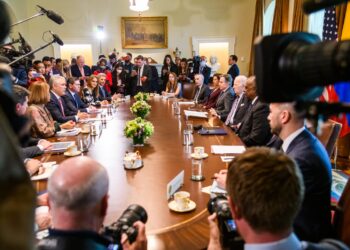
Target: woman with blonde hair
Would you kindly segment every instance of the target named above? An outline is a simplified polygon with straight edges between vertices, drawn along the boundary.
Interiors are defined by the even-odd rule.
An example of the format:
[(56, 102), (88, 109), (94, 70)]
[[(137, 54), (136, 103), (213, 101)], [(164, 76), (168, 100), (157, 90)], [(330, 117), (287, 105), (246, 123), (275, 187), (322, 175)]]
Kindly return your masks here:
[(166, 90), (162, 92), (163, 97), (164, 96), (175, 97), (181, 97), (182, 88), (181, 83), (178, 82), (176, 73), (172, 72), (170, 72), (168, 76), (168, 81), (166, 85)]
[(87, 80), (87, 85), (82, 91), (82, 100), (87, 104), (92, 104), (99, 100), (99, 99), (98, 79), (96, 75), (91, 75)]
[(63, 59), (62, 61), (63, 69), (63, 76), (67, 79), (71, 77), (72, 77), (71, 68), (69, 61), (67, 59)]
[(30, 92), (28, 101), (30, 106), (29, 106), (27, 111), (29, 115), (33, 122), (31, 130), (33, 137), (40, 138), (46, 138), (54, 136), (56, 132), (62, 129), (70, 129), (75, 126), (75, 122), (71, 121), (61, 124), (53, 120), (52, 116), (45, 106), (50, 100), (49, 86), (46, 82), (42, 82), (38, 81), (40, 82), (35, 82), (30, 86), (29, 90)]

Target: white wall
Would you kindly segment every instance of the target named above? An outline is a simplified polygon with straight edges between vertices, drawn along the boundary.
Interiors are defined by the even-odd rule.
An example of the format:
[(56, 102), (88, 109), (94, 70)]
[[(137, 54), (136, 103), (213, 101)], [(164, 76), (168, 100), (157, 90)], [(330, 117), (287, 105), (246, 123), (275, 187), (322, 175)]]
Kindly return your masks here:
[[(235, 53), (240, 57), (246, 59), (238, 63), (243, 74), (248, 71), (249, 59), (255, 7), (255, 0), (151, 0), (150, 5), (150, 10), (141, 15), (146, 16), (168, 16), (168, 49), (135, 49), (121, 50), (120, 23), (121, 16), (137, 16), (137, 13), (130, 11), (128, 7), (129, 0), (55, 0), (6, 0), (13, 8), (17, 19), (23, 19), (36, 13), (36, 3), (48, 9), (52, 9), (63, 16), (65, 23), (59, 26), (45, 17), (40, 17), (30, 21), (22, 27), (24, 36), (34, 48), (45, 43), (42, 39), (42, 32), (51, 30), (59, 35), (65, 43), (92, 43), (94, 56), (96, 59), (99, 51), (99, 43), (95, 35), (96, 25), (103, 25), (108, 35), (103, 43), (103, 52), (108, 53), (114, 48), (123, 54), (129, 51), (135, 55), (140, 54), (152, 57), (161, 64), (165, 54), (171, 53), (177, 47), (181, 50), (184, 57), (190, 57), (192, 50), (191, 40), (192, 36), (205, 37), (217, 36), (236, 37)], [(44, 55), (53, 55), (53, 47), (43, 50), (35, 55), (40, 58)]]

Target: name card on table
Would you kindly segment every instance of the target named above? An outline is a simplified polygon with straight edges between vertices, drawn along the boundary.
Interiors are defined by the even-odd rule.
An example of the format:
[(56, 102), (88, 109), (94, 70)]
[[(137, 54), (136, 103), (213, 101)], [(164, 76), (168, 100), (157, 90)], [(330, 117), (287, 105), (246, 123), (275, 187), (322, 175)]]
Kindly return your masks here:
[(183, 169), (180, 173), (167, 184), (167, 199), (169, 200), (172, 195), (179, 189), (180, 189), (184, 182), (184, 171)]

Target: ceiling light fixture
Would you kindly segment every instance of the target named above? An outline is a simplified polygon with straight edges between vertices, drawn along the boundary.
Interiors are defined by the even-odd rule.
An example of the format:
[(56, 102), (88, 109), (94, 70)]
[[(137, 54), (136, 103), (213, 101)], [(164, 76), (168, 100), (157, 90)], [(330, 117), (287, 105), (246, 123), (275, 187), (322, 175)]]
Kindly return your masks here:
[(129, 8), (131, 8), (129, 9), (137, 12), (141, 12), (149, 10), (149, 5), (148, 7), (149, 0), (129, 0), (130, 4)]

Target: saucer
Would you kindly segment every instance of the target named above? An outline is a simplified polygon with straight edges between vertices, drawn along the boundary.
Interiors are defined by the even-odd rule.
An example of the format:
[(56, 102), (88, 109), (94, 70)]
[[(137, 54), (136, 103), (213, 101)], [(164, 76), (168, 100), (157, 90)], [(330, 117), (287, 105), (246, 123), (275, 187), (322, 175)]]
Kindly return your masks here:
[(173, 201), (169, 202), (168, 205), (169, 209), (175, 212), (177, 212), (182, 213), (191, 211), (195, 209), (196, 207), (196, 203), (194, 201), (190, 200), (188, 207), (182, 210), (178, 209), (177, 205), (174, 199)]
[(78, 150), (76, 152), (72, 154), (68, 152), (64, 152), (64, 155), (70, 157), (76, 156), (81, 154), (82, 152)]
[(200, 155), (193, 153), (191, 155), (192, 158), (199, 159), (203, 159), (208, 157), (208, 154), (206, 153), (204, 153)]

